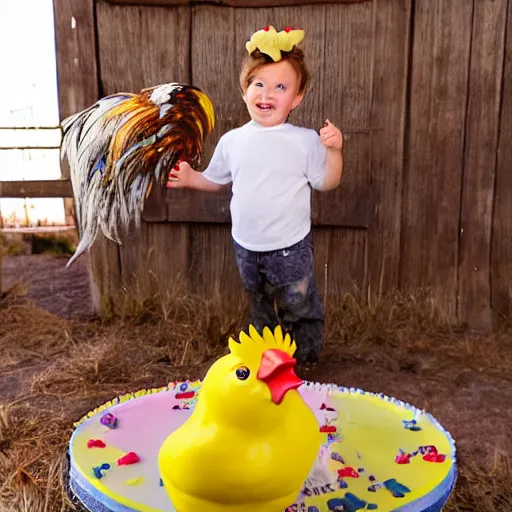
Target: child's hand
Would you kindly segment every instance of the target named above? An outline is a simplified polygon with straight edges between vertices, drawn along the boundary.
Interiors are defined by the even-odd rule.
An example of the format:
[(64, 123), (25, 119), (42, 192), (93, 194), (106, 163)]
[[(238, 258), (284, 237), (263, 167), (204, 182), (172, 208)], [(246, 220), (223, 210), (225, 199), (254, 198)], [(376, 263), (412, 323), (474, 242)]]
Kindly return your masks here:
[(327, 148), (331, 148), (341, 150), (343, 145), (343, 138), (340, 130), (327, 119), (324, 126), (320, 129), (319, 134), (321, 138), (322, 144)]
[(172, 168), (168, 175), (167, 185), (166, 183), (167, 188), (186, 188), (190, 186), (191, 181), (194, 171), (188, 162), (180, 161)]

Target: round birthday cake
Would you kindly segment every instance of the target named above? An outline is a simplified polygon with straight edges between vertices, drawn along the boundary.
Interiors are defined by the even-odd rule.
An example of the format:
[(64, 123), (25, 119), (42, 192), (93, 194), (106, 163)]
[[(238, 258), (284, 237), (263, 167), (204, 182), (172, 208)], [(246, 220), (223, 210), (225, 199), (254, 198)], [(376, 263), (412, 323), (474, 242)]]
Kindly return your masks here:
[[(286, 510), (309, 512), (370, 510), (412, 512), (441, 511), (451, 492), (456, 480), (455, 444), (452, 438), (432, 416), (403, 402), (382, 395), (331, 385), (304, 382), (297, 390), (317, 418), (322, 441), (317, 460), (296, 501)], [(96, 512), (116, 511), (171, 512), (176, 511), (164, 487), (158, 464), (158, 453), (167, 436), (184, 424), (194, 410), (201, 388), (201, 381), (189, 382), (174, 382), (161, 389), (145, 390), (117, 398), (93, 411), (77, 423), (69, 445), (70, 463), (69, 485), (72, 493), (88, 510)]]

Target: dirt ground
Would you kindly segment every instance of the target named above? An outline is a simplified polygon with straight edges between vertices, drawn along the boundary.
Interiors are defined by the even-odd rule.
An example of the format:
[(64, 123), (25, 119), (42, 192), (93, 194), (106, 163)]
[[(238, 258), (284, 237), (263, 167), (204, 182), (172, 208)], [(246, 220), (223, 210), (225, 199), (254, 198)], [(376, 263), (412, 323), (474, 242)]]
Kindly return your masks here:
[(91, 317), (93, 313), (92, 309), (89, 284), (87, 255), (80, 258), (70, 268), (65, 268), (68, 257), (56, 257), (48, 255), (21, 255), (14, 257), (5, 257), (3, 261), (3, 271), (2, 288), (7, 289), (15, 285), (19, 284), (25, 288), (28, 297), (33, 300), (41, 307), (56, 315), (69, 319), (74, 318), (84, 318)]
[[(41, 255), (26, 255), (3, 258), (3, 290), (20, 283), (25, 287), (25, 295), (10, 291), (0, 301), (0, 349), (4, 356), (0, 366), (0, 483), (0, 510), (38, 511), (73, 510), (62, 491), (61, 473), (65, 471), (65, 450), (73, 422), (89, 410), (118, 394), (146, 387), (161, 386), (172, 380), (201, 377), (221, 348), (227, 331), (235, 326), (208, 312), (209, 323), (198, 323), (194, 335), (200, 345), (192, 345), (177, 325), (194, 326), (192, 318), (158, 321), (98, 320), (93, 317), (90, 303), (87, 261), (84, 257), (69, 269), (65, 269), (67, 259)], [(445, 510), (512, 511), (512, 480), (510, 464), (512, 449), (512, 331), (506, 328), (492, 335), (479, 336), (421, 323), (412, 329), (408, 327), (409, 312), (397, 323), (389, 324), (390, 311), (354, 309), (344, 303), (332, 314), (327, 326), (324, 356), (317, 366), (297, 369), (304, 380), (335, 383), (390, 395), (427, 410), (434, 415), (456, 440), (460, 473), (456, 490)], [(200, 347), (201, 339), (210, 344), (211, 351)], [(340, 326), (334, 325), (340, 316)]]

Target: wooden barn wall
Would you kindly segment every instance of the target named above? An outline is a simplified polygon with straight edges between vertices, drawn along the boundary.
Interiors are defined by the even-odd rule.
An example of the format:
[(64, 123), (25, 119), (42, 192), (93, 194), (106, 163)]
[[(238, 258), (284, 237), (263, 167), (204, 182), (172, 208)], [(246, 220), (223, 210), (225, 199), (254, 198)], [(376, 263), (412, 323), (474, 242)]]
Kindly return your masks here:
[(509, 0), (507, 22), (502, 88), (501, 98), (502, 102), (498, 131), (498, 150), (496, 162), (494, 204), (491, 233), (491, 271), (490, 280), (492, 309), (501, 317), (512, 318), (512, 50), (512, 1)]
[[(241, 8), (182, 2), (174, 6), (136, 5), (139, 1), (55, 0), (61, 117), (86, 107), (97, 97), (120, 91), (133, 91), (174, 80), (196, 84), (210, 95), (216, 108), (217, 125), (205, 148), (206, 164), (220, 135), (248, 120), (238, 87), (238, 72), (246, 41), (255, 30), (267, 24), (299, 26), (307, 31), (303, 46), (314, 78), (311, 90), (292, 121), (318, 130), (326, 117), (339, 126), (345, 134), (345, 170), (341, 188), (330, 193), (314, 193), (313, 214), (317, 275), (321, 292), (331, 296), (355, 288), (372, 292), (429, 287), (437, 304), (453, 319), (477, 327), (489, 327), (494, 313), (508, 315), (512, 282), (512, 54), (512, 27), (512, 0), (373, 0), (279, 7)], [(241, 294), (231, 243), (227, 194), (216, 196), (190, 191), (171, 191), (154, 189), (148, 201), (141, 230), (126, 236), (121, 247), (102, 239), (93, 247), (92, 265), (95, 284), (103, 300), (130, 286), (134, 277), (143, 290), (158, 285), (162, 291), (170, 287), (177, 273), (186, 278), (194, 291), (205, 294)], [(71, 29), (70, 16), (77, 18), (76, 29)]]
[(490, 324), (490, 244), (503, 63), (506, 0), (469, 2), (465, 0), (433, 0), (429, 2), (416, 2), (411, 61), (410, 103), (405, 152), (407, 162), (404, 179), (401, 242), (400, 286), (413, 288), (424, 286), (431, 288), (436, 301), (450, 316), (478, 327)]

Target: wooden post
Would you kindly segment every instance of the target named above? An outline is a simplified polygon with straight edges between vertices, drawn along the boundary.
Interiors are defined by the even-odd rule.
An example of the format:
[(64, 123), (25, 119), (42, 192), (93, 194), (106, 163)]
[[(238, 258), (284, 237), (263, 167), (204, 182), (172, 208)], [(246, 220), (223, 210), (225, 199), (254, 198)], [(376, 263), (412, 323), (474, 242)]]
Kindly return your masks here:
[[(53, 0), (54, 14), (59, 104), (59, 116), (61, 120), (90, 106), (98, 100), (100, 95), (99, 86), (95, 25), (95, 0)], [(91, 273), (91, 286), (95, 310), (100, 313), (100, 301), (97, 286)], [(72, 210), (72, 199), (65, 199), (66, 221), (70, 218)], [(62, 166), (62, 174), (64, 178), (69, 178), (69, 170), (68, 166)]]
[(465, 152), (459, 241), (458, 294), (458, 315), (460, 320), (474, 330), (485, 331), (492, 329), (493, 319), (491, 307), (491, 264), (490, 260), (492, 237), (492, 221), (499, 131), (505, 45), (507, 0), (500, 0), (493, 2), (475, 2), (471, 51), (471, 61), (469, 77), (469, 94), (466, 121)]

